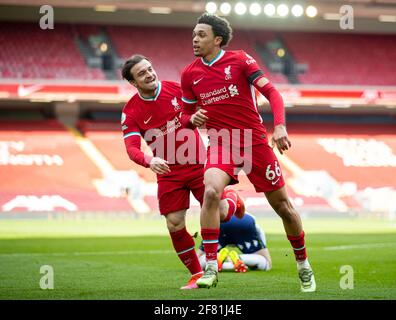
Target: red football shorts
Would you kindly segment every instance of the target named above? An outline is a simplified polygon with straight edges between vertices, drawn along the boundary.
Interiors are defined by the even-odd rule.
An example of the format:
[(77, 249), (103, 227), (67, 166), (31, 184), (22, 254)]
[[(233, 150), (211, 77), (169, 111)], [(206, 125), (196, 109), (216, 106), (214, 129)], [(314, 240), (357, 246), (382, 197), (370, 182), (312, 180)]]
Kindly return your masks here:
[(205, 171), (211, 168), (217, 168), (227, 173), (232, 179), (231, 184), (235, 184), (238, 183), (238, 173), (243, 170), (252, 184), (254, 185), (256, 192), (268, 192), (277, 190), (285, 185), (279, 162), (271, 147), (266, 143), (264, 144), (259, 144), (244, 148), (235, 148), (225, 147), (221, 145), (209, 146), (207, 153), (207, 162), (205, 167)]
[(194, 196), (200, 203), (202, 206), (204, 193), (204, 185), (203, 181), (204, 171), (204, 164), (196, 164), (192, 165), (188, 164), (189, 165), (175, 165), (171, 166), (171, 172), (165, 175), (157, 175), (158, 179), (158, 189), (157, 193), (159, 204), (159, 208), (161, 215), (166, 215), (170, 213), (190, 208), (190, 190)]

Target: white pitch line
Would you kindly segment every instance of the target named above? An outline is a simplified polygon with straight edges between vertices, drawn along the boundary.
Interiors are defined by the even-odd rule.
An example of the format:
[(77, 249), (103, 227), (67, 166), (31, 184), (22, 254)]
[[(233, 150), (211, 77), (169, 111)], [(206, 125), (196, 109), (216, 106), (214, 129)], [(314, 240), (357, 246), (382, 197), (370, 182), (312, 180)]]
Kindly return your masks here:
[(385, 243), (368, 243), (364, 244), (348, 245), (335, 246), (325, 247), (322, 249), (332, 251), (338, 250), (342, 250), (361, 249), (371, 248), (382, 247), (387, 247), (392, 246), (392, 247), (396, 246), (396, 242), (389, 242)]

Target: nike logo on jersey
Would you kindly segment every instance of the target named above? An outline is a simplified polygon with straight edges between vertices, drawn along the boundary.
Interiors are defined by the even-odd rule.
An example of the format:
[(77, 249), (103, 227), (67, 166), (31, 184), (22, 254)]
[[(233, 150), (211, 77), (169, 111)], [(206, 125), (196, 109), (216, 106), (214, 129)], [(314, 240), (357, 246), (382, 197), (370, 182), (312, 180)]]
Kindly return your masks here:
[(150, 116), (146, 121), (145, 119), (144, 124), (146, 124), (151, 120), (152, 116)]
[(280, 176), (276, 181), (272, 181), (272, 185), (274, 185), (280, 180)]
[(203, 77), (199, 79), (194, 81), (193, 82), (194, 85), (198, 84), (204, 77)]

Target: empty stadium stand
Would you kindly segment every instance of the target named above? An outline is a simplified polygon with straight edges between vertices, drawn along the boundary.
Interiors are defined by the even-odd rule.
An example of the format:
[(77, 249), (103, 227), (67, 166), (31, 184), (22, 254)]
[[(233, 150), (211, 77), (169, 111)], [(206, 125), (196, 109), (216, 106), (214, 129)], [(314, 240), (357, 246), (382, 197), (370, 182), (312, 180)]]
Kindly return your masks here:
[[(303, 194), (316, 193), (327, 199), (337, 198), (345, 203), (348, 208), (362, 208), (368, 210), (367, 203), (374, 201), (373, 197), (381, 199), (384, 206), (389, 203), (388, 194), (395, 191), (396, 143), (395, 135), (396, 131), (394, 124), (375, 125), (320, 123), (308, 123), (306, 124), (292, 124), (288, 126), (288, 131), (292, 138), (293, 147), (287, 152), (287, 157), (291, 159), (306, 181), (295, 181), (291, 181), (291, 186), (295, 186), (295, 191)], [(371, 196), (366, 194), (372, 190)], [(311, 190), (314, 186), (317, 190)]]
[[(33, 79), (60, 79), (103, 80), (107, 78), (101, 69), (88, 67), (76, 43), (76, 37), (87, 41), (90, 36), (106, 34), (118, 58), (125, 59), (134, 53), (141, 53), (152, 59), (161, 78), (178, 81), (183, 68), (193, 60), (190, 28), (131, 26), (113, 26), (60, 24), (53, 30), (41, 30), (37, 24), (23, 23), (0, 22), (0, 41), (3, 49), (0, 53), (0, 74), (2, 78)], [(348, 34), (292, 32), (277, 32), (253, 30), (234, 30), (234, 37), (227, 50), (243, 49), (257, 59), (269, 79), (276, 83), (288, 83), (287, 77), (281, 73), (274, 73), (270, 71), (259, 51), (257, 46), (264, 46), (270, 41), (276, 39), (282, 41), (297, 63), (306, 64), (308, 68), (306, 73), (296, 76), (301, 84), (359, 85), (395, 85), (396, 59), (396, 37), (392, 35)], [(118, 69), (115, 76), (121, 79)]]
[(396, 85), (396, 80), (395, 76), (396, 68), (396, 35), (381, 35), (329, 33), (315, 33), (285, 32), (280, 35), (296, 61), (302, 63), (308, 64), (308, 71), (304, 74), (297, 76), (302, 84), (361, 85)]
[[(55, 205), (59, 211), (134, 211), (126, 196), (112, 196), (112, 180), (129, 180), (129, 172), (136, 172), (140, 187), (130, 189), (139, 195), (152, 212), (158, 212), (158, 204), (156, 196), (156, 177), (153, 172), (133, 163), (126, 154), (119, 123), (111, 121), (81, 119), (76, 127), (87, 141), (92, 144), (109, 163), (111, 175), (76, 142), (76, 136), (56, 120), (10, 121), (0, 121), (0, 174), (4, 182), (0, 187), (0, 201), (3, 211), (34, 211), (35, 207), (45, 211)], [(396, 191), (394, 185), (394, 175), (396, 164), (396, 149), (395, 128), (393, 124), (371, 125), (348, 123), (341, 124), (310, 122), (304, 123), (292, 122), (287, 126), (293, 146), (286, 155), (278, 157), (286, 180), (288, 193), (297, 208), (301, 211), (318, 212), (345, 212), (349, 210), (368, 210), (379, 207), (379, 199), (383, 199), (382, 203), (387, 203), (386, 197), (391, 193)], [(257, 194), (245, 175), (241, 172), (238, 183), (235, 187), (245, 199), (247, 205), (253, 212), (272, 211), (262, 194)], [(192, 199), (192, 208), (198, 211), (198, 203)], [(145, 152), (151, 152), (143, 142), (142, 146)], [(138, 183), (134, 179), (132, 184)]]
[(68, 79), (91, 80), (100, 80), (105, 79), (103, 72), (99, 69), (94, 69), (87, 66), (74, 41), (75, 31), (70, 25), (66, 25), (58, 24), (55, 30), (41, 30), (37, 24), (25, 23), (10, 23), (0, 22), (0, 42), (2, 49), (0, 53), (0, 78), (29, 79), (56, 79), (63, 80)]
[[(141, 178), (148, 182), (156, 182), (156, 175), (151, 171), (136, 164), (130, 160), (126, 152), (121, 130), (119, 123), (108, 121), (98, 121), (80, 120), (78, 124), (78, 128), (101, 152), (111, 163), (116, 170), (133, 170), (137, 172)], [(143, 140), (142, 141), (142, 149), (147, 153), (151, 152)]]
[[(134, 53), (140, 53), (151, 59), (159, 76), (164, 79), (179, 81), (181, 73), (184, 67), (190, 63), (194, 57), (192, 53), (191, 36), (191, 29), (185, 28), (134, 27), (128, 26), (108, 26), (106, 29), (120, 57), (126, 59)], [(287, 83), (287, 78), (279, 73), (272, 74), (267, 68), (254, 48), (256, 38), (251, 32), (241, 31), (235, 31), (233, 39), (227, 49), (232, 50), (244, 50), (250, 54), (259, 61), (268, 77), (276, 83)], [(267, 33), (267, 39), (271, 39), (273, 33)], [(257, 36), (258, 39), (263, 39), (263, 36)]]
[(102, 178), (102, 174), (98, 168), (86, 155), (77, 144), (73, 135), (65, 127), (55, 120), (35, 121), (0, 121), (0, 174), (2, 182), (0, 186), (0, 201), (3, 211), (45, 211), (49, 210), (60, 211), (131, 211), (131, 207), (125, 198), (112, 198), (101, 196), (97, 191), (93, 182)]
[(352, 181), (356, 183), (358, 189), (369, 187), (388, 187), (394, 185), (394, 168), (396, 165), (396, 140), (394, 136), (396, 130), (393, 125), (371, 126), (346, 124), (294, 125), (289, 126), (288, 131), (292, 135), (294, 144), (288, 155), (291, 158), (303, 168), (311, 170), (318, 170), (323, 169), (330, 173), (337, 181), (342, 182)]

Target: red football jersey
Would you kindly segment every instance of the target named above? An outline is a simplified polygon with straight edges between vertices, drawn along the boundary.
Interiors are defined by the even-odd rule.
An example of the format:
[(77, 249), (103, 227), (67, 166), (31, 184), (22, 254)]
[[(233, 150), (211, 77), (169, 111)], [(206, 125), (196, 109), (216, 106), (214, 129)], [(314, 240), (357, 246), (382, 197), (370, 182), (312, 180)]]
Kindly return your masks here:
[[(235, 129), (241, 129), (241, 141), (243, 141), (243, 129), (251, 129), (252, 137), (252, 145), (267, 142), (266, 129), (262, 123), (262, 119), (257, 108), (257, 102), (253, 82), (262, 72), (256, 61), (244, 51), (227, 51), (221, 50), (217, 56), (212, 61), (208, 62), (201, 58), (197, 59), (183, 70), (181, 81), (181, 85), (183, 93), (182, 99), (184, 103), (191, 104), (197, 103), (197, 106), (207, 111), (208, 119), (206, 123), (206, 128), (219, 130), (224, 129), (230, 130)], [(250, 145), (247, 140), (240, 145)]]
[[(136, 136), (142, 137), (153, 151), (154, 156), (162, 158), (166, 160), (171, 164), (200, 163), (199, 156), (205, 153), (205, 147), (197, 129), (192, 130), (183, 128), (180, 119), (181, 115), (182, 95), (180, 85), (177, 83), (169, 81), (159, 81), (155, 96), (150, 98), (144, 98), (138, 93), (131, 98), (124, 107), (121, 121), (124, 140)], [(182, 128), (186, 131), (181, 132)]]

